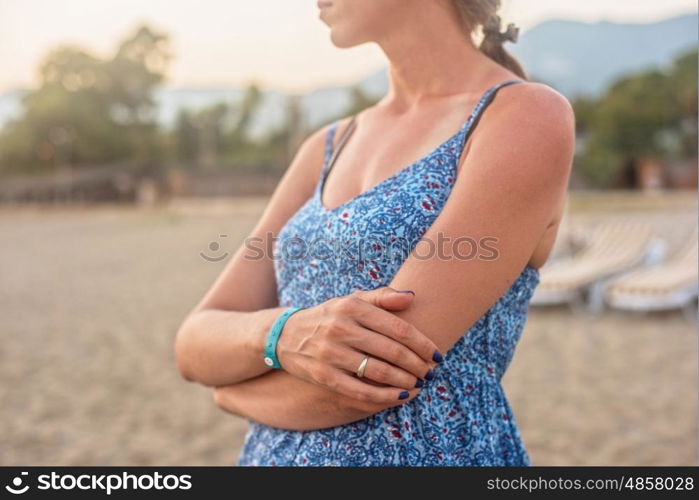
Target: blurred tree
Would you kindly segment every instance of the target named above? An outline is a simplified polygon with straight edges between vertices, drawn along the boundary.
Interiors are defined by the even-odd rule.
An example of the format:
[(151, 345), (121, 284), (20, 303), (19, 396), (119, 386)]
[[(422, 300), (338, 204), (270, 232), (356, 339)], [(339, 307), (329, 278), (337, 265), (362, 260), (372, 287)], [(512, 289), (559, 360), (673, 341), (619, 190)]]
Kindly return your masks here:
[(250, 146), (248, 142), (249, 130), (252, 119), (257, 111), (262, 99), (262, 93), (258, 84), (253, 82), (246, 87), (245, 91), (240, 103), (231, 111), (231, 118), (232, 124), (226, 134), (225, 141), (227, 152), (234, 157), (238, 154), (244, 155)]
[(198, 111), (194, 117), (194, 122), (197, 128), (197, 151), (196, 162), (198, 167), (205, 168), (211, 168), (217, 165), (220, 158), (220, 154), (224, 147), (225, 142), (224, 121), (229, 110), (228, 105), (224, 103), (218, 103), (206, 108)]
[(286, 118), (286, 138), (284, 150), (284, 156), (282, 160), (282, 165), (287, 165), (292, 161), (306, 134), (305, 114), (303, 108), (303, 100), (301, 95), (294, 94), (287, 97)]
[(112, 118), (118, 123), (124, 125), (129, 138), (131, 159), (143, 161), (155, 161), (163, 157), (159, 142), (156, 118), (157, 109), (152, 96), (153, 89), (163, 82), (165, 73), (172, 56), (169, 50), (169, 35), (155, 32), (143, 24), (137, 28), (134, 33), (120, 44), (113, 58), (104, 64), (109, 78), (106, 90), (111, 102), (110, 110)]
[[(280, 127), (272, 132), (262, 146), (267, 153), (263, 155), (270, 163), (284, 170), (292, 160), (298, 148), (308, 134), (314, 132), (308, 128), (302, 105), (302, 97), (298, 95), (290, 95), (287, 99), (285, 119)], [(378, 100), (366, 94), (360, 87), (356, 85), (350, 88), (350, 102), (341, 113), (331, 117), (318, 126), (321, 127), (340, 119), (353, 115), (377, 103)]]
[(584, 96), (579, 96), (572, 100), (571, 104), (573, 105), (575, 111), (576, 133), (580, 134), (584, 134), (588, 131), (590, 123), (594, 114), (595, 107), (597, 106), (597, 100), (583, 95)]
[(698, 76), (699, 72), (699, 52), (696, 48), (683, 53), (674, 61), (669, 76), (674, 95), (677, 102), (677, 109), (679, 117), (678, 130), (680, 146), (680, 153), (684, 158), (697, 156), (698, 144), (698, 118), (697, 111), (699, 104)]
[(191, 111), (182, 108), (178, 113), (174, 129), (174, 140), (172, 146), (176, 160), (187, 167), (193, 166), (199, 153), (199, 142), (198, 137), (199, 131)]
[(576, 168), (580, 168), (591, 185), (595, 187), (609, 187), (636, 161), (651, 158), (674, 159), (696, 155), (696, 134), (697, 50), (675, 59), (670, 72), (654, 69), (626, 76), (614, 82), (599, 100), (578, 99), (574, 103), (578, 132), (583, 134), (583, 145), (576, 156)]
[(162, 81), (169, 55), (166, 49), (167, 37), (142, 26), (120, 44), (113, 58), (108, 60), (101, 60), (72, 45), (61, 46), (48, 53), (39, 68), (40, 85), (23, 97), (24, 114), (8, 123), (0, 134), (0, 172), (41, 170), (67, 164), (76, 166), (109, 162), (121, 159), (155, 160), (161, 155), (155, 120), (155, 107), (151, 95), (154, 86)]
[(280, 125), (267, 135), (265, 140), (258, 145), (258, 157), (267, 164), (280, 170), (284, 170), (292, 160), (305, 136), (307, 134), (301, 96), (297, 95), (288, 95), (286, 101), (284, 119)]

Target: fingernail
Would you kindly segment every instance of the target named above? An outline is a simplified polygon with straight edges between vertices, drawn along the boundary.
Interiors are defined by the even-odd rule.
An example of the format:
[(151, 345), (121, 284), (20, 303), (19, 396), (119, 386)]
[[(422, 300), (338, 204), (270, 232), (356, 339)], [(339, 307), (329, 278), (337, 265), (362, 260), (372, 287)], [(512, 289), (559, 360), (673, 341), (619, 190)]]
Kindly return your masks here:
[(415, 388), (422, 388), (424, 386), (424, 382), (423, 380), (418, 378), (415, 384)]
[(429, 370), (426, 374), (424, 378), (427, 380), (433, 380), (434, 376), (434, 374), (432, 370)]
[(441, 353), (437, 350), (435, 350), (435, 351), (432, 358), (435, 362), (439, 363), (443, 361), (443, 357)]
[(402, 391), (398, 397), (399, 400), (407, 399), (409, 397), (409, 393), (407, 391)]
[(399, 290), (398, 293), (410, 293), (414, 295), (415, 295), (414, 291), (410, 290)]

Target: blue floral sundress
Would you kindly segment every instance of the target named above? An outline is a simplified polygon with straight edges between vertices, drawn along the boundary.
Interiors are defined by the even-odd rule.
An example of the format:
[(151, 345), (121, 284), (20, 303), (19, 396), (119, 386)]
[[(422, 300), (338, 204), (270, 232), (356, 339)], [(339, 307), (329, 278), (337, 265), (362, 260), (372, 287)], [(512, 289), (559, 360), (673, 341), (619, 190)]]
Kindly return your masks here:
[[(527, 265), (511, 286), (453, 346), (434, 370), (435, 378), (427, 383), (418, 396), (403, 405), (384, 410), (360, 421), (322, 430), (294, 431), (272, 427), (251, 421), (237, 465), (298, 466), (470, 466), (531, 465), (508, 401), (501, 385), (501, 379), (510, 362), (526, 320), (529, 301), (540, 278), (538, 270)], [(448, 198), (455, 178), (458, 157), (472, 128), (499, 88), (522, 80), (506, 80), (487, 89), (466, 121), (454, 135), (428, 154), (373, 187), (333, 209), (326, 208), (322, 202), (322, 189), (333, 155), (333, 141), (338, 121), (328, 128), (324, 164), (314, 194), (285, 224), (276, 243), (274, 263), (280, 306), (313, 306), (334, 297), (388, 285), (411, 249), (435, 220)], [(403, 252), (382, 252), (382, 246), (397, 241), (404, 243)], [(339, 242), (345, 251), (338, 252), (330, 246)]]

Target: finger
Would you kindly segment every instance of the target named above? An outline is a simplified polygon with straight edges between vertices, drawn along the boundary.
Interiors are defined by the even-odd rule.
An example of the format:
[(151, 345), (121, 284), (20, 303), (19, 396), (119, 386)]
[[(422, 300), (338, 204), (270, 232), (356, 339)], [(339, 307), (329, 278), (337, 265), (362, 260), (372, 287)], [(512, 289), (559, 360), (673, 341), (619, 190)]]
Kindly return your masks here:
[(398, 342), (407, 347), (421, 357), (429, 362), (440, 362), (443, 358), (437, 346), (432, 340), (419, 330), (411, 323), (390, 312), (368, 303), (366, 306), (358, 303), (358, 311), (354, 316), (356, 321), (364, 327), (382, 334)]
[[(381, 365), (385, 365), (393, 369), (390, 374), (390, 382), (382, 379), (376, 381), (410, 389), (416, 388), (417, 380), (429, 377), (428, 373), (432, 367), (408, 348), (376, 332), (363, 328), (355, 322), (347, 321), (344, 331), (343, 342), (326, 343), (317, 354), (317, 360), (324, 364), (356, 374), (360, 363), (367, 354), (377, 363), (381, 362), (375, 371), (372, 367), (372, 373), (384, 378), (389, 375)], [(398, 377), (396, 371), (405, 375)]]
[(367, 291), (356, 291), (352, 294), (371, 304), (383, 309), (395, 311), (405, 309), (411, 305), (415, 296), (414, 292), (407, 290), (396, 290), (390, 287), (381, 287), (376, 289)]
[(399, 387), (381, 386), (376, 386), (363, 382), (352, 375), (341, 370), (337, 370), (335, 374), (334, 387), (335, 391), (351, 398), (362, 402), (383, 405), (396, 405), (401, 404), (413, 395), (417, 394), (418, 390), (416, 389), (409, 391)]
[(410, 390), (417, 388), (421, 388), (424, 384), (423, 379), (412, 374), (400, 368), (361, 352), (347, 349), (349, 355), (341, 357), (344, 359), (352, 359), (352, 362), (340, 367), (349, 372), (356, 374), (362, 362), (367, 358), (363, 378), (369, 379), (389, 386), (398, 387)]
[[(433, 365), (422, 358), (409, 348), (402, 344), (376, 331), (365, 328), (359, 324), (356, 323), (351, 327), (353, 335), (348, 335), (345, 341), (346, 345), (353, 348), (358, 351), (366, 353), (374, 357), (385, 361), (408, 372), (417, 378), (424, 378), (428, 371), (432, 370)], [(356, 368), (349, 368), (349, 372), (354, 372)]]

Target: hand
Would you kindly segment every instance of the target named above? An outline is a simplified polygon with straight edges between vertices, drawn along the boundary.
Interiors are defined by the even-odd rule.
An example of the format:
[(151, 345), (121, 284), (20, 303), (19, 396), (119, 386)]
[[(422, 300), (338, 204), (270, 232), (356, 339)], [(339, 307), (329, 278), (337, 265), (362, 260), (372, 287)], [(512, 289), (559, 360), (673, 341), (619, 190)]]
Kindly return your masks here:
[[(300, 378), (317, 384), (354, 399), (377, 404), (395, 403), (411, 396), (410, 392), (422, 386), (425, 377), (442, 357), (434, 343), (410, 323), (389, 312), (408, 308), (415, 295), (410, 292), (398, 292), (388, 286), (369, 291), (358, 291), (346, 296), (334, 298), (313, 307), (299, 311), (290, 317), (285, 325), (277, 345), (277, 355), (283, 369)], [(356, 372), (365, 356), (369, 356), (364, 375), (366, 382), (356, 376)], [(386, 385), (372, 385), (371, 381)]]

